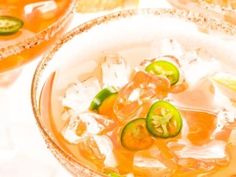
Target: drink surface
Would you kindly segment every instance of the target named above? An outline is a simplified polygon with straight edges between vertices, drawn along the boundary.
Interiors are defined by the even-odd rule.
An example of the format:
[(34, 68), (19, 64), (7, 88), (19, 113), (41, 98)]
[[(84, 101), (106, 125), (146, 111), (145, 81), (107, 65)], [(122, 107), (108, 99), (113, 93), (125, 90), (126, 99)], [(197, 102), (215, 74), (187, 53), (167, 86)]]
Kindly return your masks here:
[[(63, 1), (65, 0), (42, 0), (44, 1), (36, 0), (20, 0), (22, 1), (14, 0), (0, 0), (0, 16), (8, 16), (15, 17), (19, 19), (23, 22), (23, 26), (15, 33), (7, 35), (0, 35), (0, 73), (20, 66), (24, 63), (30, 60), (36, 56), (40, 53), (54, 40), (51, 35), (52, 31), (46, 30), (52, 25), (66, 13), (70, 5), (71, 1), (69, 0)], [(7, 50), (9, 50), (8, 48), (15, 45), (20, 48), (20, 43), (24, 45), (23, 49), (17, 49), (14, 53), (15, 55), (8, 54)], [(35, 41), (35, 45), (33, 49), (28, 49), (31, 42), (26, 42), (26, 40)], [(36, 39), (35, 35), (45, 30), (45, 34), (42, 35), (41, 38)], [(58, 24), (57, 28), (60, 29), (59, 26)], [(42, 44), (38, 46), (39, 43), (43, 43)], [(20, 50), (20, 55), (19, 53), (17, 50)]]
[[(226, 71), (221, 66), (221, 62), (207, 58), (202, 59), (196, 56), (196, 51), (186, 51), (185, 59), (181, 58), (179, 66), (183, 72), (179, 73), (186, 79), (177, 87), (171, 86), (171, 92), (167, 97), (165, 81), (161, 79), (152, 80), (153, 77), (139, 72), (146, 63), (151, 61), (151, 59), (147, 61), (145, 55), (150, 50), (150, 46), (142, 45), (133, 46), (128, 49), (120, 50), (118, 54), (111, 54), (105, 55), (106, 60), (101, 60), (93, 71), (79, 77), (80, 81), (69, 86), (65, 89), (61, 90), (56, 87), (60, 87), (58, 81), (59, 74), (56, 72), (49, 77), (43, 88), (40, 101), (41, 115), (44, 119), (44, 122), (52, 133), (53, 138), (58, 145), (80, 163), (94, 170), (107, 174), (116, 173), (122, 176), (148, 177), (163, 176), (186, 176), (190, 177), (201, 176), (231, 176), (236, 174), (235, 166), (236, 164), (236, 144), (232, 142), (232, 137), (235, 132), (235, 120), (226, 123), (222, 120), (230, 119), (225, 115), (234, 114), (235, 107), (231, 107), (232, 103), (227, 96), (219, 97), (224, 95), (218, 88), (211, 79), (212, 73)], [(163, 99), (167, 100), (177, 107), (182, 117), (183, 123), (182, 128), (179, 134), (171, 138), (153, 138), (153, 144), (142, 149), (135, 150), (131, 150), (123, 146), (121, 138), (121, 132), (130, 120), (138, 118), (145, 118), (153, 102), (145, 101), (144, 97), (156, 100)], [(139, 88), (140, 85), (146, 84), (146, 80), (153, 84), (157, 83), (157, 94), (152, 95), (153, 90), (146, 85), (145, 93), (140, 100), (146, 102), (142, 106), (141, 111), (136, 111), (136, 104), (127, 104), (123, 102), (114, 109), (114, 102), (117, 98), (113, 97), (108, 100), (98, 110), (100, 116), (92, 111), (87, 107), (84, 112), (84, 105), (90, 104), (94, 96), (103, 88), (110, 86), (114, 86), (120, 88), (118, 97), (124, 98), (126, 94)], [(172, 40), (163, 40), (165, 51), (172, 51), (171, 55), (175, 54), (179, 54), (179, 51), (173, 52), (173, 48), (180, 45)], [(135, 92), (128, 98), (134, 101), (137, 96)], [(135, 148), (140, 148), (143, 142), (136, 143)], [(176, 64), (176, 60), (171, 57), (169, 59)], [(171, 50), (166, 49), (166, 46), (170, 46)], [(132, 73), (128, 80), (126, 76)], [(125, 106), (121, 110), (122, 104)], [(100, 86), (99, 87), (99, 83), (104, 83)], [(97, 109), (95, 105), (93, 109)], [(111, 77), (114, 76), (117, 80)]]

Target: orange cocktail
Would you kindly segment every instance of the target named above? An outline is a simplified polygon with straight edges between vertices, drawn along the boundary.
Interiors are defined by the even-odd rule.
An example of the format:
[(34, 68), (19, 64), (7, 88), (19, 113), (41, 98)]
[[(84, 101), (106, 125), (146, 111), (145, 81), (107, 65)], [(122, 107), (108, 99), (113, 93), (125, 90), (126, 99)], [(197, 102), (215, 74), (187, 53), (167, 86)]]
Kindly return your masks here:
[(60, 36), (71, 16), (75, 1), (71, 0), (55, 0), (51, 1), (43, 0), (45, 1), (35, 0), (23, 0), (19, 1), (15, 0), (1, 0), (0, 3), (0, 78), (7, 74), (6, 72), (13, 69), (17, 68), (28, 62), (34, 58), (41, 53)]
[[(229, 36), (234, 29), (228, 24), (203, 17), (199, 14), (193, 14), (188, 12), (163, 9), (156, 10), (148, 9), (139, 11), (129, 10), (105, 16), (88, 22), (76, 28), (65, 36), (40, 63), (35, 73), (32, 88), (32, 102), (37, 122), (49, 147), (57, 158), (74, 176), (148, 177), (165, 176), (182, 177), (211, 176), (215, 177), (224, 175), (228, 177), (236, 173), (235, 167), (236, 161), (236, 146), (235, 137), (236, 133), (235, 88), (236, 81), (234, 66), (236, 53), (231, 51), (235, 45), (235, 36)], [(200, 30), (202, 23), (210, 31)], [(71, 46), (76, 46), (78, 50), (71, 51)], [(223, 40), (226, 35), (227, 40)]]
[[(64, 94), (64, 98), (55, 97), (55, 79), (57, 73), (52, 74), (46, 82), (41, 94), (40, 103), (42, 115), (47, 121), (59, 145), (77, 160), (96, 171), (115, 177), (131, 176), (137, 177), (175, 176), (186, 177), (195, 177), (199, 175), (215, 176), (219, 173), (234, 174), (235, 170), (230, 167), (236, 164), (236, 159), (234, 155), (236, 148), (228, 143), (230, 135), (235, 131), (236, 124), (229, 122), (218, 130), (220, 114), (225, 114), (224, 119), (228, 119), (223, 103), (215, 106), (214, 99), (216, 97), (214, 85), (209, 80), (207, 75), (189, 88), (187, 81), (179, 81), (179, 77), (176, 72), (176, 63), (168, 57), (157, 58), (143, 70), (132, 69), (132, 73), (128, 72), (122, 64), (125, 63), (120, 56), (106, 56), (108, 61), (101, 64), (101, 69), (104, 75), (109, 73), (103, 68), (108, 68), (112, 80), (106, 80), (105, 76), (99, 81), (100, 76), (92, 74), (68, 87)], [(123, 75), (125, 82), (119, 82), (123, 79), (118, 76), (122, 72), (131, 75)], [(150, 65), (152, 71), (160, 69), (158, 74), (147, 69)], [(112, 85), (106, 86), (107, 81)], [(219, 106), (219, 113), (215, 112)], [(88, 99), (91, 104), (88, 106)], [(195, 63), (188, 66), (194, 65), (199, 63)], [(172, 77), (175, 81), (171, 82)], [(102, 81), (103, 85), (99, 86)]]

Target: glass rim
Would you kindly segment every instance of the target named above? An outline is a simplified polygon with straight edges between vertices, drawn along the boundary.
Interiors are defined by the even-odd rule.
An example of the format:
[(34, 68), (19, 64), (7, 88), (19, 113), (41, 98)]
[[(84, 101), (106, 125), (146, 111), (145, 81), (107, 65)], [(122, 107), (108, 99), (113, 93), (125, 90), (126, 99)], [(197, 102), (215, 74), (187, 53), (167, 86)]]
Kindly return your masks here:
[[(63, 35), (64, 36), (57, 41), (42, 59), (37, 66), (35, 71), (33, 77), (31, 88), (31, 101), (34, 115), (38, 126), (45, 139), (49, 141), (54, 148), (60, 152), (64, 159), (68, 159), (75, 165), (80, 166), (83, 170), (87, 170), (87, 175), (96, 176), (105, 176), (100, 173), (88, 168), (84, 165), (76, 160), (69, 154), (64, 151), (61, 147), (57, 145), (54, 141), (49, 135), (40, 121), (41, 117), (38, 103), (36, 94), (38, 89), (38, 84), (40, 80), (42, 74), (47, 67), (48, 62), (52, 60), (54, 55), (62, 46), (64, 44), (70, 41), (74, 37), (78, 35), (82, 34), (87, 31), (98, 25), (105, 24), (112, 21), (120, 19), (124, 19), (128, 17), (132, 17), (138, 15), (148, 15), (170, 17), (176, 17), (198, 25), (203, 26), (213, 31), (223, 32), (224, 33), (232, 36), (236, 36), (236, 28), (231, 24), (225, 22), (219, 21), (215, 19), (210, 17), (206, 17), (196, 12), (194, 13), (189, 11), (176, 9), (155, 8), (147, 8), (143, 9), (133, 9), (123, 10), (116, 12), (111, 13), (107, 15), (101, 16), (79, 25), (67, 33)], [(74, 173), (71, 171), (72, 175)]]
[[(178, 8), (183, 8), (189, 10), (198, 10), (203, 13), (206, 13), (206, 15), (212, 15), (219, 19), (219, 20), (223, 20), (227, 21), (227, 19), (225, 19), (225, 15), (236, 14), (236, 9), (230, 6), (222, 6), (215, 3), (210, 3), (206, 1), (208, 0), (198, 0), (197, 2), (193, 1), (190, 1), (189, 4), (191, 4), (190, 6), (186, 5), (188, 6), (182, 5), (177, 5), (179, 4), (174, 1), (176, 0), (167, 0), (169, 3)], [(206, 12), (203, 12), (204, 11)]]
[(35, 47), (39, 45), (46, 40), (48, 40), (52, 38), (57, 32), (61, 30), (64, 25), (66, 24), (69, 19), (69, 18), (74, 12), (74, 8), (75, 10), (77, 0), (69, 0), (71, 1), (68, 8), (64, 14), (46, 28), (36, 33), (31, 37), (25, 39), (13, 44), (14, 45), (8, 45), (5, 47), (1, 47), (0, 50), (0, 60), (1, 60), (8, 57), (12, 55), (18, 54), (22, 52), (27, 49), (29, 49)]
[(227, 7), (222, 6), (212, 3), (214, 4), (211, 4), (207, 2), (205, 1), (207, 0), (199, 0), (199, 4), (204, 8), (207, 10), (209, 9), (212, 10), (226, 12), (236, 12), (235, 9), (229, 6)]

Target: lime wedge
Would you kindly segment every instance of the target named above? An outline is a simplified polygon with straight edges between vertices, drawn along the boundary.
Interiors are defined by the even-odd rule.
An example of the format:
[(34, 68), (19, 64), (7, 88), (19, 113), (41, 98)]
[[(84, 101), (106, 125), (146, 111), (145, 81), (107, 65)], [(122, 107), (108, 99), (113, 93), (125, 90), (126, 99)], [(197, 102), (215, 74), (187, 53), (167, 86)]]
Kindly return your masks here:
[(110, 177), (124, 177), (114, 172), (112, 172), (107, 175)]
[(234, 76), (230, 74), (224, 73), (219, 73), (215, 75), (212, 78), (214, 81), (222, 86), (230, 89), (234, 91), (236, 91), (236, 75)]
[(215, 74), (211, 79), (215, 82), (213, 83), (216, 83), (217, 88), (219, 88), (224, 95), (231, 99), (236, 101), (236, 75), (234, 75), (226, 73), (219, 73)]

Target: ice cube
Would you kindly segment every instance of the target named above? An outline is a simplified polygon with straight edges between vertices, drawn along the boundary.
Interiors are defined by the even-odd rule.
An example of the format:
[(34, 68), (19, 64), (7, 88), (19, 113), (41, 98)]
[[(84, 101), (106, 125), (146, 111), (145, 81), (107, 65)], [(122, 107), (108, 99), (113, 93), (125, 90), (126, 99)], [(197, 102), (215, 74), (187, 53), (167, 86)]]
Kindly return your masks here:
[(107, 54), (105, 58), (105, 60), (101, 67), (102, 67), (102, 76), (104, 87), (112, 86), (115, 87), (120, 88), (124, 86), (124, 85), (128, 83), (130, 77), (131, 71), (130, 67), (122, 57), (117, 54)]
[(33, 12), (35, 13), (37, 12), (39, 16), (45, 19), (49, 19), (54, 17), (56, 13), (55, 12), (57, 8), (57, 5), (55, 1), (39, 1), (41, 2), (36, 2), (28, 4), (24, 7), (24, 12), (26, 16), (30, 16)]
[(101, 164), (104, 160), (104, 156), (100, 151), (98, 147), (98, 145), (95, 140), (94, 137), (95, 136), (88, 136), (83, 139), (77, 144), (78, 148), (78, 149), (83, 157), (88, 160), (97, 161), (99, 161)]
[(139, 109), (144, 104), (153, 100), (164, 98), (167, 94), (170, 87), (170, 83), (166, 78), (157, 76), (140, 71), (135, 74), (135, 75), (133, 79), (124, 87), (119, 91), (118, 97), (114, 105), (114, 111), (117, 117), (121, 119), (122, 120), (128, 117), (130, 117), (134, 115)]
[(139, 156), (135, 156), (134, 159), (134, 166), (138, 167), (149, 168), (156, 168), (161, 169), (168, 168), (165, 165), (155, 158), (152, 158), (148, 157), (150, 158)]
[(99, 82), (96, 78), (89, 78), (89, 79), (82, 82), (79, 82), (70, 86), (66, 91), (65, 96), (62, 101), (63, 106), (69, 108), (71, 108), (75, 113), (79, 113), (87, 111), (89, 107), (92, 100), (95, 96), (101, 89)]
[(76, 113), (72, 110), (69, 110), (67, 113), (67, 117), (68, 115), (69, 122), (62, 131), (62, 133), (65, 139), (71, 143), (77, 144), (78, 142), (83, 140), (88, 137), (92, 135), (96, 135), (100, 133), (106, 129), (108, 131), (110, 130), (113, 125), (114, 122), (113, 121), (103, 117), (102, 116), (95, 113), (90, 113), (90, 112), (78, 114), (74, 114)]
[(233, 123), (236, 119), (236, 111), (235, 107), (232, 102), (228, 97), (224, 95), (218, 87), (215, 87), (215, 93), (214, 102), (216, 109), (216, 116), (217, 120), (216, 123), (217, 125), (215, 130), (212, 136), (213, 138), (215, 137), (217, 133), (221, 131), (223, 127), (230, 123)]
[(216, 128), (213, 133), (212, 136), (212, 138), (216, 138), (215, 137), (224, 127), (230, 123), (234, 122), (236, 118), (236, 113), (234, 109), (236, 108), (230, 109), (224, 109), (224, 108), (218, 112), (216, 118), (217, 118), (216, 123)]
[(185, 144), (185, 146), (180, 150), (176, 150), (175, 152), (179, 158), (191, 158), (200, 160), (203, 159), (222, 159), (226, 157), (225, 149), (226, 143), (222, 141), (214, 140), (216, 141), (212, 141), (207, 144), (200, 146), (195, 146), (188, 143), (189, 144)]
[(105, 157), (104, 164), (107, 167), (115, 167), (117, 166), (117, 162), (115, 156), (113, 152), (113, 146), (112, 142), (109, 138), (108, 136), (104, 135), (98, 136), (100, 135), (96, 135), (95, 134), (94, 139), (97, 145), (99, 150), (104, 156)]
[[(161, 153), (159, 149), (156, 147), (152, 147), (151, 149), (145, 150), (140, 151), (135, 153), (133, 161), (133, 170), (135, 175), (139, 176), (166, 176), (168, 173), (168, 169), (165, 163), (160, 160), (162, 159), (160, 153)], [(169, 158), (168, 160), (170, 160)]]
[(99, 161), (100, 163), (104, 163), (104, 165), (105, 167), (114, 168), (118, 165), (117, 164), (116, 158), (113, 152), (113, 146), (112, 142), (107, 135), (95, 135), (93, 136), (89, 136), (84, 139), (78, 143), (78, 147), (80, 152), (83, 156), (86, 159), (95, 162)]

